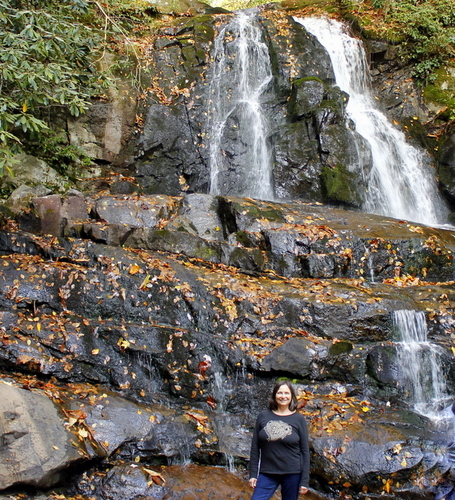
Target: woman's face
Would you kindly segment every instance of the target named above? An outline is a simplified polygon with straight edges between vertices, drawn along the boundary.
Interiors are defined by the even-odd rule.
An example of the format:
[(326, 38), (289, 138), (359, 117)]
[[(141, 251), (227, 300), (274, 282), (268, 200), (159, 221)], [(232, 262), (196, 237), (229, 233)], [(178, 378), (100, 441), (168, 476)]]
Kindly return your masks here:
[(275, 395), (275, 399), (278, 405), (283, 406), (289, 406), (291, 402), (292, 398), (292, 395), (290, 390), (288, 386), (286, 385), (282, 385), (278, 390)]

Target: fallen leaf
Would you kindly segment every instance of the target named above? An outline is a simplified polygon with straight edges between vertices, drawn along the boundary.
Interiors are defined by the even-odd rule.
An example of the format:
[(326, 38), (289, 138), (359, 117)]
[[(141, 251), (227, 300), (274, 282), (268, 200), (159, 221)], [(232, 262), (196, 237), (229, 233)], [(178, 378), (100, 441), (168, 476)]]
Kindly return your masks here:
[(165, 479), (161, 474), (157, 472), (147, 468), (143, 468), (144, 471), (152, 477), (152, 481), (156, 484), (160, 484), (161, 481), (164, 485), (166, 483)]

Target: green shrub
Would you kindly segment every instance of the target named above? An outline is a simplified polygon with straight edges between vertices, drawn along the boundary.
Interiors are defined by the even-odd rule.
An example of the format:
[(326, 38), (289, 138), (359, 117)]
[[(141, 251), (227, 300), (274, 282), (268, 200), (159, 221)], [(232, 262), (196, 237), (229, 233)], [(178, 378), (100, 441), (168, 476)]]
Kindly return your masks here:
[(388, 3), (388, 12), (385, 19), (395, 30), (399, 32), (403, 41), (399, 47), (399, 55), (403, 61), (413, 64), (415, 77), (423, 81), (429, 81), (436, 70), (446, 61), (453, 57), (455, 45), (455, 12), (453, 0), (395, 0)]
[(101, 91), (100, 75), (94, 71), (94, 61), (100, 54), (97, 49), (103, 46), (102, 32), (86, 23), (92, 13), (88, 3), (82, 0), (69, 0), (40, 2), (31, 0), (0, 0), (0, 172), (7, 167), (13, 167), (10, 160), (15, 153), (22, 150), (22, 142), (32, 138), (36, 141), (49, 129), (48, 120), (44, 118), (43, 109), (49, 109), (47, 114), (52, 121), (52, 109), (67, 108), (72, 116), (78, 116), (86, 110), (91, 96)]

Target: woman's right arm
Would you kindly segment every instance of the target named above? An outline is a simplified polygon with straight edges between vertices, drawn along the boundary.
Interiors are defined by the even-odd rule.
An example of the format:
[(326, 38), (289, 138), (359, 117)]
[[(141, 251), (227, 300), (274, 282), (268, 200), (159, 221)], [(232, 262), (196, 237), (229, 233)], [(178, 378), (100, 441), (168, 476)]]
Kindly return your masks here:
[(250, 486), (254, 488), (256, 486), (256, 482), (258, 475), (259, 460), (260, 456), (259, 443), (259, 418), (258, 416), (255, 426), (252, 439), (250, 454), (249, 468)]

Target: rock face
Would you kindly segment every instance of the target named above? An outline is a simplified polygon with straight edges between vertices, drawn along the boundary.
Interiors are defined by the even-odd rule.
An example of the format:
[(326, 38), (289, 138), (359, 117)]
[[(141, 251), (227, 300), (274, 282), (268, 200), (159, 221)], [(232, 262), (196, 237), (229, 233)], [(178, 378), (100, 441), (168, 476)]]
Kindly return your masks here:
[[(259, 145), (241, 126), (246, 107), (241, 101), (230, 110), (234, 78), (218, 78), (217, 67), (220, 59), (230, 61), (240, 57), (234, 43), (240, 33), (229, 27), (238, 15), (230, 13), (216, 13), (206, 5), (195, 2), (158, 2), (151, 7), (158, 13), (181, 12), (185, 17), (167, 17), (148, 37), (149, 47), (144, 49), (141, 60), (144, 87), (148, 90), (141, 98), (124, 82), (119, 82), (120, 91), (107, 102), (96, 102), (88, 115), (68, 122), (68, 132), (71, 144), (81, 148), (98, 163), (134, 178), (136, 185), (125, 182), (112, 186), (111, 192), (179, 195), (190, 192), (245, 196), (245, 184), (249, 184), (250, 155)], [(353, 208), (365, 207), (365, 200), (369, 195), (366, 182), (372, 164), (371, 149), (346, 117), (345, 108), (349, 97), (336, 87), (329, 57), (319, 42), (280, 8), (257, 8), (254, 24), (259, 31), (258, 42), (267, 53), (266, 62), (270, 70), (270, 80), (261, 90), (257, 104), (268, 122), (259, 135), (267, 154), (276, 199), (315, 201)], [(424, 163), (434, 162), (440, 190), (451, 212), (454, 202), (451, 174), (453, 170), (452, 133), (449, 129), (439, 144), (426, 136), (435, 113), (423, 104), (421, 93), (415, 88), (407, 68), (397, 67), (394, 47), (382, 42), (369, 40), (367, 48), (371, 56), (372, 81), (383, 108), (392, 120), (401, 124), (410, 140), (430, 152)], [(213, 158), (212, 143), (217, 136), (222, 145), (217, 160)], [(211, 169), (215, 163), (221, 168), (216, 177), (223, 189), (217, 190)], [(254, 69), (249, 68), (246, 82), (253, 78)], [(220, 109), (227, 112), (222, 121), (217, 113)]]
[[(334, 86), (334, 79), (329, 57), (321, 45), (298, 24), (280, 11), (262, 11), (256, 21), (262, 43), (267, 49), (267, 62), (270, 66), (271, 80), (261, 97), (263, 114), (270, 118), (267, 134), (273, 166), (273, 175), (276, 194), (279, 198), (334, 202), (359, 207), (362, 201), (362, 186), (350, 178), (356, 174), (344, 167), (360, 164), (358, 148), (354, 147), (353, 135), (361, 142), (360, 136), (346, 125), (344, 110), (347, 96)], [(232, 93), (232, 82), (225, 78), (217, 78), (217, 66), (209, 61), (210, 54), (217, 50), (214, 59), (237, 57), (228, 39), (240, 37), (231, 16), (226, 15), (202, 20), (195, 18), (177, 27), (163, 29), (163, 34), (156, 39), (151, 56), (161, 93), (144, 112), (144, 126), (137, 142), (136, 162), (137, 178), (145, 193), (164, 193), (176, 196), (183, 191), (208, 192), (211, 186), (210, 175), (211, 156), (210, 141), (214, 140), (216, 124), (209, 118), (223, 112), (212, 107), (214, 102), (222, 109), (230, 105), (218, 103)], [(241, 128), (243, 108), (239, 103), (220, 130), (223, 153), (219, 182), (223, 187), (223, 194), (243, 195), (245, 174), (242, 170), (249, 164), (248, 155), (257, 145)], [(179, 67), (178, 78), (169, 79), (172, 67)], [(218, 49), (213, 49), (214, 38), (224, 35), (227, 41), (216, 42)], [(227, 26), (226, 32), (216, 25)], [(202, 30), (198, 22), (204, 22)]]
[[(49, 462), (20, 479), (5, 465), (2, 487), (24, 484), (51, 486), (63, 468), (76, 495), (89, 490), (98, 498), (177, 495), (179, 485), (162, 481), (167, 465), (177, 461), (191, 461), (202, 466), (235, 464), (241, 472), (249, 455), (250, 434), (256, 414), (266, 405), (272, 382), (282, 375), (295, 380), (302, 412), (309, 421), (312, 456), (312, 486), (323, 495), (346, 491), (354, 498), (361, 498), (361, 490), (388, 498), (426, 498), (438, 489), (430, 484), (449, 470), (444, 451), (452, 436), (450, 418), (438, 425), (416, 412), (402, 389), (394, 313), (400, 310), (425, 311), (429, 341), (440, 347), (438, 362), (444, 373), (447, 394), (455, 393), (455, 373), (452, 350), (453, 314), (453, 232), (375, 216), (303, 203), (284, 204), (189, 193), (185, 197), (155, 196), (103, 196), (83, 199), (87, 217), (65, 222), (54, 235), (41, 234), (41, 223), (35, 224), (35, 233), (5, 228), (0, 233), (0, 308), (1, 332), (0, 367), (14, 386), (14, 392), (40, 401), (52, 397), (45, 405), (60, 415), (54, 425), (61, 429), (61, 437), (49, 444), (63, 451), (59, 463)], [(90, 470), (93, 460), (103, 463), (103, 472)], [(39, 443), (37, 425), (28, 432)], [(37, 210), (33, 215), (39, 222), (46, 214)], [(7, 443), (12, 431), (4, 430), (2, 440)], [(0, 449), (2, 462), (8, 452), (8, 447)], [(67, 206), (69, 200), (62, 198), (59, 206)]]
[(71, 444), (71, 435), (63, 425), (63, 419), (57, 407), (46, 395), (32, 392), (2, 383), (0, 385), (0, 422), (2, 446), (1, 451), (2, 460), (0, 466), (0, 489), (23, 484), (37, 486), (43, 488), (51, 486), (57, 482), (61, 474), (69, 464), (81, 458), (78, 452)]

